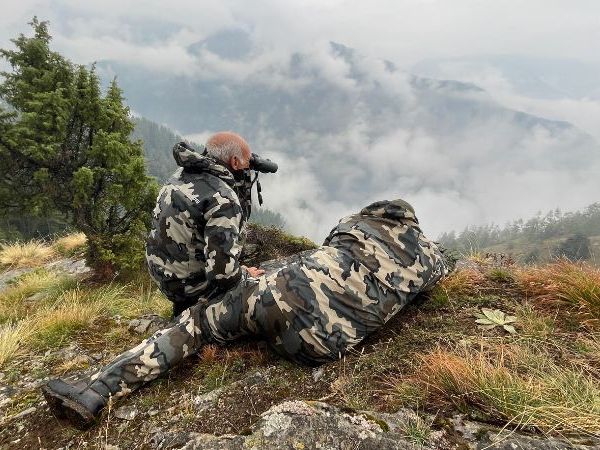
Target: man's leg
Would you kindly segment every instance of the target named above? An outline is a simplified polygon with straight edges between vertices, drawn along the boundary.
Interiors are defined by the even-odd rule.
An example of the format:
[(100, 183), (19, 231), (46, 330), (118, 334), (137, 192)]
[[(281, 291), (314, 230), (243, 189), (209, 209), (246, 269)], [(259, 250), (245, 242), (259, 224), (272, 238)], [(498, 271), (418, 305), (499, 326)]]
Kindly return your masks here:
[(172, 368), (188, 356), (197, 352), (201, 347), (204, 341), (199, 324), (204, 307), (198, 304), (184, 311), (173, 326), (159, 331), (132, 349), (122, 354), (99, 372), (93, 375), (89, 383), (70, 384), (60, 380), (52, 380), (41, 389), (51, 409), (57, 417), (67, 419), (79, 428), (84, 428), (92, 424), (102, 408), (107, 404), (110, 397), (119, 397), (128, 394)]
[(91, 388), (104, 396), (110, 395), (117, 397), (130, 393), (178, 364), (186, 357), (197, 352), (203, 344), (202, 333), (199, 327), (199, 316), (203, 307), (198, 304), (185, 310), (177, 319), (177, 323), (165, 329), (160, 330), (134, 348), (122, 354), (99, 372), (92, 376)]

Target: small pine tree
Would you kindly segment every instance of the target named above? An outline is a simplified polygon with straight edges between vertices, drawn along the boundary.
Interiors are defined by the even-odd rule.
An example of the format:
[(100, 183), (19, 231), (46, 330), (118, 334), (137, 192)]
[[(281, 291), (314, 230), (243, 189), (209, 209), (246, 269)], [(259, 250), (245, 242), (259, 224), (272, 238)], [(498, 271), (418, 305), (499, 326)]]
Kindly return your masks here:
[(0, 85), (0, 97), (11, 107), (11, 111), (0, 109), (0, 169), (4, 170), (0, 182), (0, 206), (5, 213), (26, 212), (40, 215), (55, 211), (61, 212), (89, 238), (88, 262), (101, 274), (137, 269), (143, 261), (143, 243), (158, 189), (156, 181), (146, 174), (141, 142), (130, 142), (129, 137), (133, 128), (128, 109), (124, 104), (121, 90), (114, 79), (103, 98), (94, 67), (76, 66), (48, 47), (51, 39), (46, 23), (33, 18), (34, 37), (20, 36), (13, 40), (17, 50), (0, 50), (0, 55), (10, 63), (13, 71), (1, 73), (5, 81)]

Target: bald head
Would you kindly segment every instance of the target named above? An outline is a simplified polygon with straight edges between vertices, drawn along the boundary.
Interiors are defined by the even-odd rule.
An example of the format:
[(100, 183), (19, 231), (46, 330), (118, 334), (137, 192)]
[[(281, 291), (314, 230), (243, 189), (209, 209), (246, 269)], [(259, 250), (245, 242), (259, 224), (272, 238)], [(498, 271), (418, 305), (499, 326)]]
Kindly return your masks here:
[(226, 164), (233, 170), (248, 169), (251, 156), (251, 151), (249, 145), (242, 137), (235, 133), (227, 131), (225, 132), (219, 132), (210, 137), (206, 144), (206, 149), (209, 155)]

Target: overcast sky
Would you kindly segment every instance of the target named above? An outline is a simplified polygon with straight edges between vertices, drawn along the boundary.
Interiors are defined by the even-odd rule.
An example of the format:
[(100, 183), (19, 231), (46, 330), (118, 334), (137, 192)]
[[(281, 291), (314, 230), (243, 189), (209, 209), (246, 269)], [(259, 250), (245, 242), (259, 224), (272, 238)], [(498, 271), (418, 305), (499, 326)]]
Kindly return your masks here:
[(3, 44), (17, 33), (26, 30), (25, 23), (34, 15), (51, 21), (57, 47), (78, 62), (108, 59), (132, 58), (171, 55), (170, 60), (182, 55), (183, 46), (203, 38), (224, 27), (241, 27), (251, 32), (256, 42), (271, 48), (297, 49), (319, 40), (333, 40), (358, 49), (366, 54), (391, 60), (400, 65), (410, 65), (424, 58), (450, 57), (477, 54), (515, 53), (545, 57), (572, 58), (600, 64), (600, 3), (596, 0), (451, 0), (383, 0), (372, 2), (357, 0), (279, 0), (231, 1), (218, 0), (184, 1), (150, 1), (140, 2), (116, 0), (95, 1), (61, 0), (4, 0), (0, 17), (0, 40)]
[[(342, 85), (349, 83), (346, 65), (326, 54), (329, 40), (339, 42), (373, 58), (387, 59), (409, 72), (422, 60), (447, 60), (435, 68), (434, 76), (473, 82), (487, 90), (492, 98), (505, 106), (543, 117), (571, 122), (600, 142), (600, 75), (600, 31), (600, 0), (502, 0), (389, 0), (373, 2), (351, 0), (159, 1), (136, 2), (119, 0), (88, 1), (62, 0), (56, 1), (4, 0), (0, 17), (0, 47), (7, 47), (11, 38), (22, 32), (29, 33), (28, 21), (35, 15), (42, 20), (49, 20), (55, 49), (79, 64), (107, 60), (129, 63), (149, 69), (152, 77), (161, 72), (199, 77), (211, 76), (242, 80), (251, 74), (268, 75), (268, 83), (291, 82), (271, 69), (294, 52), (308, 52), (326, 80)], [(500, 174), (497, 169), (482, 162), (470, 187), (480, 197), (467, 199), (452, 193), (431, 193), (426, 189), (410, 193), (431, 224), (445, 209), (462, 211), (460, 219), (439, 221), (431, 230), (436, 233), (480, 221), (502, 221), (533, 213), (539, 209), (580, 207), (598, 198), (598, 183), (588, 177), (554, 171), (537, 178), (516, 173)], [(192, 53), (190, 46), (220, 31), (232, 29), (244, 30), (252, 41), (252, 55), (239, 61), (218, 58), (211, 52)], [(300, 231), (315, 227), (309, 234), (317, 239), (348, 206), (335, 199), (326, 202), (322, 191), (315, 189), (313, 202), (318, 206), (310, 220), (302, 207), (288, 212)], [(443, 157), (447, 148), (425, 135), (422, 147), (404, 144), (403, 130), (397, 131), (369, 150), (389, 158), (397, 157), (399, 148), (406, 147), (403, 158), (413, 157), (429, 163), (432, 159), (426, 150), (434, 147), (436, 161)], [(518, 79), (522, 74), (509, 74), (492, 65), (468, 60), (488, 55), (520, 55), (533, 61), (531, 80)], [(544, 79), (559, 94), (547, 97), (536, 95), (535, 60), (550, 59), (564, 78)], [(290, 193), (279, 198), (282, 211), (299, 191), (290, 175), (277, 190)], [(579, 90), (564, 84), (569, 78), (569, 70), (574, 76), (587, 71)], [(395, 77), (386, 89), (404, 89), (408, 85)], [(537, 189), (541, 194), (532, 203), (521, 194)], [(554, 145), (532, 136), (530, 141), (547, 149)], [(361, 138), (339, 137), (339, 146), (349, 141), (361, 143)], [(317, 181), (300, 179), (297, 186), (318, 185)], [(328, 211), (327, 221), (315, 225), (322, 211)], [(195, 132), (201, 137), (213, 131), (200, 127)], [(386, 74), (382, 72), (372, 75), (379, 81), (385, 80)], [(477, 138), (471, 145), (476, 152), (482, 146)], [(479, 137), (484, 142), (490, 141), (490, 131)], [(359, 123), (351, 133), (361, 135)], [(372, 64), (371, 73), (380, 67)]]

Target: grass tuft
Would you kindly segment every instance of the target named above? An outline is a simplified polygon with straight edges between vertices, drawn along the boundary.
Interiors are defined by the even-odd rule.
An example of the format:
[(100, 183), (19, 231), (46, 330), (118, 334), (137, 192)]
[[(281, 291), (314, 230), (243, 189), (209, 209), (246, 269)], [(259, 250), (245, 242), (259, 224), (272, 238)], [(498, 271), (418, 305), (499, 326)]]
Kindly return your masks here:
[(0, 265), (4, 266), (8, 266), (12, 268), (23, 268), (38, 267), (56, 256), (56, 252), (52, 247), (41, 241), (33, 240), (25, 243), (18, 242), (9, 244), (2, 244), (0, 251)]
[(407, 418), (406, 422), (402, 425), (401, 430), (403, 437), (417, 446), (424, 446), (429, 441), (432, 431), (431, 422), (416, 414), (415, 415)]
[(520, 334), (524, 336), (529, 336), (544, 340), (552, 337), (555, 331), (555, 325), (556, 319), (546, 315), (535, 309), (529, 301), (518, 305), (517, 304), (515, 313), (517, 317), (517, 321), (519, 325)]
[(62, 255), (69, 256), (73, 255), (77, 251), (82, 249), (87, 243), (87, 239), (84, 233), (74, 233), (67, 235), (63, 236), (57, 239), (53, 242), (52, 247), (54, 250)]
[(200, 358), (203, 363), (207, 363), (209, 364), (217, 361), (219, 353), (219, 349), (216, 345), (212, 344), (208, 344), (203, 347), (201, 351)]
[(62, 292), (75, 286), (77, 282), (74, 279), (41, 269), (36, 270), (23, 275), (15, 280), (4, 290), (0, 294), (0, 323), (17, 320), (24, 317), (29, 313), (29, 309), (37, 309), (42, 301), (38, 300), (32, 305), (28, 305), (26, 300), (35, 294), (42, 292), (44, 293), (44, 300), (51, 299), (59, 296)]
[(488, 271), (487, 276), (490, 280), (500, 283), (508, 283), (513, 281), (513, 276), (510, 270), (503, 267), (494, 267)]
[(525, 268), (516, 272), (516, 279), (528, 296), (532, 297), (536, 302), (555, 308), (568, 308), (576, 312), (583, 324), (591, 328), (600, 329), (600, 269), (585, 263), (578, 263), (565, 260), (560, 260), (554, 263), (539, 267)]
[(575, 368), (556, 365), (549, 360), (541, 368), (533, 364), (527, 366), (527, 374), (513, 366), (519, 357), (519, 353), (468, 350), (458, 353), (438, 349), (424, 356), (420, 370), (422, 380), (415, 380), (427, 393), (428, 402), (444, 405), (450, 403), (462, 411), (472, 413), (474, 409), (490, 419), (503, 421), (514, 428), (536, 429), (546, 432), (600, 434), (600, 388), (593, 378)]
[(449, 304), (463, 297), (469, 297), (478, 295), (480, 291), (480, 286), (484, 278), (480, 272), (473, 269), (468, 268), (457, 270), (451, 274), (435, 287), (431, 294), (431, 298), (435, 305), (444, 306)]
[(20, 351), (23, 349), (23, 342), (28, 339), (32, 331), (30, 324), (25, 321), (22, 321), (17, 323), (10, 323), (0, 324), (0, 368)]
[(102, 312), (106, 309), (106, 305), (101, 302), (98, 298), (88, 296), (78, 288), (64, 293), (62, 297), (56, 304), (45, 310), (38, 312), (36, 320), (36, 331), (33, 338), (34, 345), (38, 347), (58, 347), (68, 341), (78, 331), (84, 328), (98, 318)]

